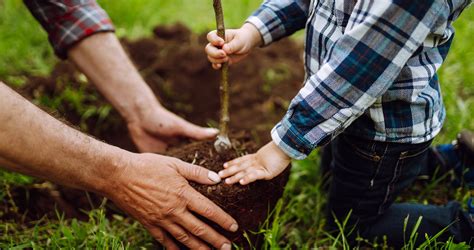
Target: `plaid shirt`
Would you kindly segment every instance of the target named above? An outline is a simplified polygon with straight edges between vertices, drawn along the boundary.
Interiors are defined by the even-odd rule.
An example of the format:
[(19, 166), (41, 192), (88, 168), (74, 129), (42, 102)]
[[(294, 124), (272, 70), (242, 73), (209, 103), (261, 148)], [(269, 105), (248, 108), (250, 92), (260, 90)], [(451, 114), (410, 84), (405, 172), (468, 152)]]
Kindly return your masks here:
[(67, 58), (67, 52), (69, 48), (83, 39), (93, 34), (100, 32), (106, 32), (115, 31), (110, 19), (104, 10), (97, 4), (95, 0), (64, 0), (60, 1), (56, 0), (24, 0), (25, 5), (27, 6), (32, 14), (41, 24), (48, 34), (49, 40), (53, 47), (57, 56), (63, 59)]
[(438, 81), (437, 72), (446, 57), (454, 35), (454, 30), (451, 24), (472, 0), (425, 0), (421, 1), (397, 0), (295, 0), (268, 0), (246, 21), (257, 27), (263, 38), (265, 46), (306, 26), (305, 67), (307, 74), (304, 86), (292, 101), (286, 115), (272, 130), (273, 141), (292, 158), (303, 159), (316, 147), (326, 144), (343, 131), (370, 140), (403, 143), (421, 143), (432, 139), (441, 129), (445, 116), (445, 111)]

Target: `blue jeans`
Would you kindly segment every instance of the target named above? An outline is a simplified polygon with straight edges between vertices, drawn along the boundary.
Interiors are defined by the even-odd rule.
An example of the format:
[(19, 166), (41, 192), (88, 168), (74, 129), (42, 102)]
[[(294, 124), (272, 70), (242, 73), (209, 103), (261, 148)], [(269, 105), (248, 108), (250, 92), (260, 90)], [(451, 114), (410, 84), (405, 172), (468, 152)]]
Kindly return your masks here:
[[(444, 206), (436, 206), (411, 203), (393, 203), (400, 193), (411, 185), (428, 162), (428, 150), (432, 141), (420, 144), (406, 144), (381, 142), (366, 140), (342, 133), (323, 150), (322, 165), (323, 169), (330, 169), (332, 176), (329, 190), (328, 213), (328, 227), (332, 230), (338, 230), (334, 218), (336, 218), (342, 223), (351, 212), (345, 231), (350, 234), (348, 238), (354, 240), (357, 235), (369, 240), (380, 239), (387, 235), (388, 244), (397, 248), (403, 246), (410, 235), (419, 217), (424, 216), (418, 229), (418, 244), (423, 242), (426, 234), (432, 237), (449, 225), (449, 229), (437, 240), (443, 241), (452, 236), (456, 242), (464, 241), (469, 244), (473, 238), (474, 227), (467, 213), (463, 211), (459, 203), (451, 202)], [(404, 230), (404, 220), (409, 215), (406, 230)]]

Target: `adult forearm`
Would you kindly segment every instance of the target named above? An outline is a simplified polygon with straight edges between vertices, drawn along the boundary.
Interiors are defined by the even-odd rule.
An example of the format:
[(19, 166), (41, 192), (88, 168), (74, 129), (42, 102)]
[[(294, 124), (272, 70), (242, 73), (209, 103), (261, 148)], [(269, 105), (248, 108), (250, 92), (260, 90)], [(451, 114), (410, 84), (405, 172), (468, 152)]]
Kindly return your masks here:
[(1, 166), (13, 171), (49, 180), (57, 183), (101, 193), (106, 184), (106, 180), (112, 177), (118, 166), (118, 162), (126, 151), (102, 143), (75, 130), (55, 119), (26, 100), (2, 83), (0, 83), (0, 160)]
[(161, 106), (150, 88), (144, 81), (128, 57), (117, 39), (113, 33), (97, 33), (85, 39), (69, 50), (69, 57), (89, 79), (120, 113), (124, 117), (131, 137), (140, 152), (149, 152), (160, 153), (166, 150), (169, 141), (173, 138), (180, 136), (201, 140), (215, 137), (219, 131), (212, 129), (208, 129), (196, 126), (182, 119)]
[(220, 225), (224, 228), (235, 232), (238, 228), (236, 221), (189, 185), (185, 178), (204, 184), (213, 185), (221, 180), (215, 172), (168, 157), (152, 154), (134, 154), (100, 142), (69, 127), (50, 116), (1, 83), (0, 84), (0, 165), (14, 171), (46, 179), (61, 184), (100, 193), (114, 201), (118, 206), (142, 223), (158, 241), (164, 244), (167, 249), (178, 249), (173, 241), (163, 229), (167, 230), (170, 234), (191, 249), (206, 248), (205, 241), (217, 248), (230, 249), (230, 242), (196, 217), (194, 213), (204, 216)]
[(123, 116), (129, 122), (139, 118), (147, 110), (156, 107), (159, 103), (150, 88), (144, 81), (130, 60), (116, 37), (114, 33), (99, 33), (85, 39), (69, 50), (68, 55), (70, 60), (74, 62), (78, 67)]

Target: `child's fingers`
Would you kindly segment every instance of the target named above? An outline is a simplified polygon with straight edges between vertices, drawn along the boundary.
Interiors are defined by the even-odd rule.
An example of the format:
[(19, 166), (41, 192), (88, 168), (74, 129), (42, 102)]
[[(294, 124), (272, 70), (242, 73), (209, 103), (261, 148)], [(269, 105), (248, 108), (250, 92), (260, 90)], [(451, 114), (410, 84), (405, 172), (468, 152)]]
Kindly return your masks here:
[(232, 166), (220, 171), (218, 174), (221, 178), (226, 178), (235, 174), (242, 171), (251, 166), (251, 165), (245, 162), (240, 163), (242, 164), (232, 165)]
[(214, 58), (210, 56), (208, 56), (208, 60), (212, 63), (215, 64), (219, 64), (224, 63), (228, 61), (228, 58), (227, 57), (223, 58)]
[(230, 185), (233, 184), (234, 184), (238, 182), (246, 175), (245, 171), (241, 171), (236, 174), (226, 179), (225, 178), (225, 183)]
[(209, 42), (210, 43), (215, 46), (222, 47), (225, 43), (224, 39), (223, 39), (217, 35), (217, 33), (215, 30), (210, 32), (207, 35), (207, 39)]
[(210, 43), (208, 43), (205, 48), (205, 51), (208, 56), (215, 58), (226, 58), (227, 56), (227, 55), (224, 50), (218, 48), (214, 46)]
[(253, 169), (252, 170), (248, 170), (246, 174), (239, 182), (242, 185), (246, 185), (257, 180), (265, 179), (266, 175), (264, 171), (263, 170)]
[(223, 164), (224, 168), (226, 168), (236, 165), (240, 165), (244, 162), (248, 160), (249, 157), (251, 157), (251, 155), (247, 155), (240, 157), (233, 160), (229, 161)]

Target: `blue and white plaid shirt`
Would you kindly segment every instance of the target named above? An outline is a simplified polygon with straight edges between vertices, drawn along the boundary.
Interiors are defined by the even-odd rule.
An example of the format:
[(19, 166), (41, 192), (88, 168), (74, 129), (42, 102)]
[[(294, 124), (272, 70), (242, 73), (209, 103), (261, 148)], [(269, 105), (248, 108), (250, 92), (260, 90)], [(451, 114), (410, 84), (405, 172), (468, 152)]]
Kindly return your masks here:
[(304, 86), (292, 101), (286, 115), (272, 130), (273, 141), (291, 157), (297, 159), (303, 159), (314, 149), (330, 141), (342, 131), (371, 140), (402, 143), (421, 143), (432, 139), (441, 129), (445, 116), (445, 111), (438, 81), (437, 72), (446, 57), (454, 35), (454, 30), (451, 24), (469, 4), (472, 0), (332, 0), (267, 0), (247, 21), (258, 28), (266, 45), (306, 27), (305, 69), (307, 74)]

